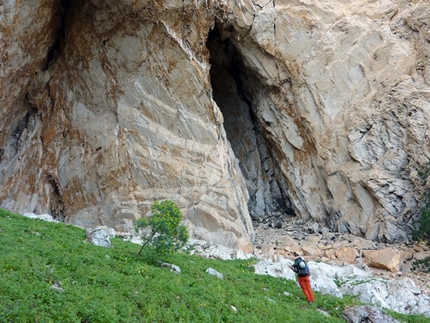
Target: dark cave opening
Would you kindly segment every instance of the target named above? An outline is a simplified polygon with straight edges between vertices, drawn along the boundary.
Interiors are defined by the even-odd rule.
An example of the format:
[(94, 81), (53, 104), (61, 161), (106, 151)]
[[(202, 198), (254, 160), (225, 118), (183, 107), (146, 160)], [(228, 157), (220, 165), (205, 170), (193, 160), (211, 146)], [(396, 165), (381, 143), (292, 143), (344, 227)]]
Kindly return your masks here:
[[(249, 195), (248, 207), (252, 219), (259, 222), (274, 216), (279, 219), (288, 216), (295, 215), (288, 194), (287, 184), (271, 154), (270, 144), (260, 129), (259, 122), (256, 112), (255, 93), (261, 93), (263, 86), (253, 74), (254, 74), (246, 65), (240, 53), (229, 39), (223, 39), (217, 26), (209, 33), (206, 45), (210, 52), (210, 60), (211, 68), (210, 72), (213, 97), (224, 117), (224, 128), (233, 151), (240, 163), (240, 167), (248, 189)], [(278, 220), (276, 226), (282, 226)]]
[(73, 8), (71, 0), (60, 0), (59, 4), (56, 8), (54, 15), (55, 34), (55, 38), (53, 42), (49, 48), (47, 52), (45, 65), (43, 69), (44, 71), (49, 69), (55, 62), (55, 61), (59, 56), (62, 49), (63, 49), (65, 40), (67, 36), (66, 34), (67, 24), (70, 19), (70, 13)]

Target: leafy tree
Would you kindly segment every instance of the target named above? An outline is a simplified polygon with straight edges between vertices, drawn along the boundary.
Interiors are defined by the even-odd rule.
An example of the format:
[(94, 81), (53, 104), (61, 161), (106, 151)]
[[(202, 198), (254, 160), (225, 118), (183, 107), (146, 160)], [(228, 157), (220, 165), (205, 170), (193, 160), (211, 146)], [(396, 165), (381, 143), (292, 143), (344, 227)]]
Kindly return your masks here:
[(177, 251), (186, 245), (189, 238), (189, 234), (185, 226), (181, 225), (182, 217), (182, 213), (176, 204), (170, 200), (165, 200), (161, 202), (157, 201), (151, 207), (152, 214), (148, 219), (142, 218), (134, 221), (134, 225), (136, 232), (142, 234), (143, 243), (138, 253), (139, 256), (145, 249), (145, 257), (150, 261), (154, 262), (159, 258), (171, 252)]

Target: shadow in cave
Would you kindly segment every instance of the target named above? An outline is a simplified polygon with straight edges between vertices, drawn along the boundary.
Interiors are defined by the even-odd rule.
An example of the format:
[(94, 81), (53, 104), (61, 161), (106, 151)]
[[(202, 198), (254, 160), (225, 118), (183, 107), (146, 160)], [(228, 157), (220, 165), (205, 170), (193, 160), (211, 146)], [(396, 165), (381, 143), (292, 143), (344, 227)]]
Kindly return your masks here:
[[(214, 99), (219, 107), (224, 118), (224, 127), (233, 151), (240, 163), (240, 167), (248, 189), (249, 195), (248, 207), (252, 219), (256, 221), (262, 221), (273, 216), (279, 219), (288, 215), (295, 215), (291, 204), (285, 179), (273, 160), (267, 143), (262, 133), (259, 129), (259, 122), (254, 112), (257, 108), (255, 102), (255, 94), (261, 93), (262, 86), (250, 69), (246, 67), (240, 54), (229, 39), (222, 39), (217, 27), (210, 32), (206, 45), (210, 52), (210, 60), (211, 68), (210, 73)], [(278, 220), (275, 225), (280, 228), (283, 224)]]

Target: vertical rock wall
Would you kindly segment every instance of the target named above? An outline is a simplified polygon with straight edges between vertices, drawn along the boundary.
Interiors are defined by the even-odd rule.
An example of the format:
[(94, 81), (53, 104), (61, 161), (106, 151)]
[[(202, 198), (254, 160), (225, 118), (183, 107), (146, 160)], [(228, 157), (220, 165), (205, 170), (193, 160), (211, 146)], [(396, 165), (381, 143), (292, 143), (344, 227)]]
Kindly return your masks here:
[(48, 72), (50, 61), (54, 54), (57, 44), (58, 35), (62, 28), (62, 17), (64, 8), (59, 0), (29, 1), (17, 1), (0, 1), (0, 46), (1, 60), (0, 75), (1, 79), (0, 94), (1, 99), (0, 112), (0, 206), (17, 210), (23, 210), (32, 204), (38, 204), (38, 191), (50, 191), (49, 198), (52, 205), (52, 213), (61, 213), (59, 189), (54, 180), (49, 174), (49, 170), (43, 170), (41, 156), (43, 143), (41, 135), (48, 126), (47, 117), (39, 114), (36, 100), (49, 100), (47, 83), (50, 77)]
[(266, 3), (260, 1), (248, 33), (232, 33), (233, 42), (240, 53), (246, 69), (242, 82), (248, 89), (247, 96), (274, 160), (278, 162), (289, 185), (289, 194), (298, 214), (325, 223), (333, 229), (382, 240), (393, 241), (406, 239), (410, 220), (419, 210), (419, 195), (416, 189), (417, 170), (426, 166), (430, 158), (428, 121), (430, 116), (429, 84), (429, 8), (424, 1), (385, 1), (373, 2), (317, 1), (273, 1)]
[[(249, 210), (256, 216), (264, 216), (273, 212), (294, 213), (306, 219), (313, 218), (337, 230), (376, 239), (394, 241), (406, 238), (410, 219), (419, 211), (419, 198), (415, 187), (417, 171), (429, 161), (430, 80), (429, 75), (430, 10), (425, 1), (387, 0), (377, 2), (332, 0), (224, 1), (146, 1), (54, 0), (34, 1), (0, 1), (1, 32), (0, 181), (0, 206), (19, 212), (50, 213), (59, 219), (85, 226), (106, 225), (121, 231), (130, 229), (133, 219), (147, 214), (153, 201), (168, 198), (177, 202), (184, 212), (187, 225), (195, 236), (225, 245), (249, 248), (254, 236)], [(221, 44), (228, 44), (235, 55), (213, 58), (221, 49), (210, 50), (210, 30), (217, 30)], [(233, 59), (226, 70), (223, 60)], [(221, 74), (228, 71), (224, 82)]]
[[(1, 206), (18, 211), (47, 212), (68, 222), (88, 227), (103, 224), (121, 231), (131, 230), (134, 218), (147, 215), (154, 200), (173, 199), (184, 211), (186, 222), (194, 236), (218, 243), (247, 248), (253, 240), (254, 235), (247, 207), (247, 192), (235, 157), (226, 138), (221, 113), (212, 99), (209, 76), (208, 53), (205, 44), (208, 33), (213, 21), (213, 15), (206, 4), (199, 5), (193, 2), (169, 2), (165, 4), (141, 1), (77, 1), (70, 4), (65, 15), (63, 35), (58, 34), (58, 47), (49, 69), (36, 68), (37, 75), (27, 82), (33, 82), (33, 87), (26, 86), (28, 93), (20, 93), (15, 101), (4, 107), (3, 117), (10, 115), (13, 122), (25, 126), (2, 129), (3, 145), (11, 152), (1, 160)], [(48, 51), (35, 48), (27, 53), (32, 60)], [(8, 139), (19, 136), (20, 146), (12, 152)], [(9, 62), (11, 72), (7, 76), (8, 83), (17, 66)], [(28, 114), (12, 115), (14, 110), (27, 110)], [(22, 36), (11, 29), (9, 39)], [(18, 6), (10, 11), (21, 11)]]
[[(294, 214), (288, 195), (288, 185), (277, 167), (277, 163), (273, 159), (264, 137), (260, 132), (258, 124), (252, 108), (252, 104), (245, 92), (253, 89), (243, 83), (243, 79), (249, 76), (241, 58), (236, 49), (228, 39), (223, 40), (216, 26), (210, 34), (207, 45), (210, 52), (211, 76), (211, 81), (213, 89), (213, 97), (222, 112), (224, 119), (224, 127), (235, 155), (239, 160), (242, 173), (245, 179), (249, 197), (248, 208), (252, 218), (257, 221), (261, 221), (270, 216), (283, 218)], [(261, 87), (258, 83), (252, 86), (258, 91)]]

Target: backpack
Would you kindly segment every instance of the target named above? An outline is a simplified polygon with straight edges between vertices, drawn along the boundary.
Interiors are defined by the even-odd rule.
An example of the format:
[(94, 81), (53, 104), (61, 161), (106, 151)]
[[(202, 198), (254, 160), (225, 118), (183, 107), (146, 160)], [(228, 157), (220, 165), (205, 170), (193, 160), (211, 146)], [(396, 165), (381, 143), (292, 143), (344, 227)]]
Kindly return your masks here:
[(306, 263), (303, 259), (297, 259), (295, 262), (294, 267), (296, 268), (298, 276), (300, 277), (304, 277), (309, 275), (310, 270), (307, 264)]

